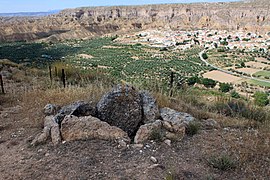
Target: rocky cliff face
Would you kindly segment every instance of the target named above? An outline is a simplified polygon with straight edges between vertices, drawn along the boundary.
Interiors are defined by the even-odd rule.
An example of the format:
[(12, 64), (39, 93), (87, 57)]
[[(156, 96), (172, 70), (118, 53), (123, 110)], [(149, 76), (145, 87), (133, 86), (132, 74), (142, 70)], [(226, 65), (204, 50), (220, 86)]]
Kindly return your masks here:
[(261, 3), (253, 2), (221, 3), (176, 4), (164, 5), (129, 6), (107, 7), (96, 7), (69, 9), (63, 11), (56, 15), (52, 15), (47, 17), (33, 18), (0, 18), (0, 41), (14, 41), (43, 39), (52, 41), (57, 40), (75, 38), (84, 38), (116, 32), (124, 32), (134, 30), (152, 28), (191, 29), (202, 29), (200, 28), (234, 30), (241, 29), (256, 32), (254, 31), (266, 32), (270, 31), (270, 18), (269, 9), (270, 3), (267, 1)]

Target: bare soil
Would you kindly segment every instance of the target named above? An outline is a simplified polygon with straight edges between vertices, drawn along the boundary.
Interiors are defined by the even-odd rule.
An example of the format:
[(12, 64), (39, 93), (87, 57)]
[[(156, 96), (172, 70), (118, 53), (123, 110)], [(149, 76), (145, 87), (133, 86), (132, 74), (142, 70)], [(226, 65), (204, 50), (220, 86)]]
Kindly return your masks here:
[(237, 77), (229, 74), (226, 74), (226, 73), (215, 70), (213, 71), (211, 71), (204, 74), (203, 75), (204, 78), (208, 78), (224, 83), (234, 83), (241, 80), (242, 78)]
[(249, 68), (241, 68), (236, 70), (238, 71), (249, 74), (253, 74), (262, 70), (259, 69)]
[(260, 69), (265, 68), (270, 66), (259, 62), (249, 61), (251, 62), (246, 62), (245, 65), (248, 66), (249, 66)]

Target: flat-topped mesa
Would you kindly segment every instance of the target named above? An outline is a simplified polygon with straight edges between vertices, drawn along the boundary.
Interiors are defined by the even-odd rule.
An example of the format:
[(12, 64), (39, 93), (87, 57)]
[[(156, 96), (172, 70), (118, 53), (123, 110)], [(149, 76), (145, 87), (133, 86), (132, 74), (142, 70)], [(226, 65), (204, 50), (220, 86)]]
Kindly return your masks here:
[(41, 39), (50, 41), (54, 40), (71, 39), (85, 38), (117, 32), (118, 33), (127, 32), (133, 30), (155, 28), (187, 29), (200, 29), (204, 28), (208, 29), (225, 30), (245, 30), (255, 32), (266, 32), (270, 31), (270, 15), (268, 6), (269, 2), (258, 3), (250, 2), (235, 2), (233, 3), (207, 3), (185, 4), (172, 4), (156, 5), (134, 6), (91, 7), (71, 9), (64, 10), (57, 14), (44, 17), (14, 18), (1, 18), (0, 37), (0, 42), (9, 41), (19, 41), (24, 40), (28, 41)]

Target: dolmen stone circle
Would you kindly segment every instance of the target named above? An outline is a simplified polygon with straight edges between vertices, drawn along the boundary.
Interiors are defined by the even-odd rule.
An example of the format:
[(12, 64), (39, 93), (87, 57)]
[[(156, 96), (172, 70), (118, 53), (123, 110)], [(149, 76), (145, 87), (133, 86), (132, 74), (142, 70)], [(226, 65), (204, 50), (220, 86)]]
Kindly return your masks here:
[(169, 140), (179, 141), (183, 139), (187, 127), (189, 123), (195, 120), (195, 118), (189, 114), (176, 111), (167, 107), (159, 109), (155, 98), (148, 91), (139, 91), (131, 85), (123, 84), (116, 86), (109, 92), (104, 95), (97, 104), (90, 102), (81, 101), (75, 102), (66, 106), (62, 107), (53, 104), (49, 104), (44, 107), (44, 114), (45, 114), (43, 131), (35, 137), (31, 143), (33, 146), (51, 141), (55, 146), (63, 141), (69, 141), (93, 139), (97, 139), (113, 141), (117, 141), (119, 144), (124, 145), (131, 143), (142, 144), (148, 141), (157, 139), (166, 141)]

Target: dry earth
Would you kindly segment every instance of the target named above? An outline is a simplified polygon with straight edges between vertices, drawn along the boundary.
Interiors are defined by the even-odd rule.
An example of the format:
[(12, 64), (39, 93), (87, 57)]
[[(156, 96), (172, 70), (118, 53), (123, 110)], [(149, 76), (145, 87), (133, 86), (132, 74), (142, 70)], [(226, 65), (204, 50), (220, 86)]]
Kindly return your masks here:
[[(6, 180), (13, 179), (136, 179), (140, 180), (157, 179), (231, 179), (267, 179), (270, 174), (269, 166), (270, 162), (269, 132), (265, 132), (236, 125), (237, 124), (225, 127), (224, 121), (217, 119), (217, 121), (224, 127), (211, 129), (202, 128), (199, 133), (191, 137), (187, 136), (180, 142), (174, 142), (169, 146), (163, 142), (148, 142), (142, 147), (137, 147), (131, 144), (126, 148), (120, 148), (117, 143), (98, 140), (90, 140), (84, 141), (68, 142), (55, 146), (48, 144), (41, 145), (34, 147), (30, 146), (31, 140), (41, 131), (42, 127), (33, 121), (37, 118), (42, 119), (45, 117), (40, 113), (43, 109), (28, 105), (31, 109), (32, 114), (27, 114), (24, 107), (28, 101), (16, 101), (12, 103), (9, 102), (8, 95), (4, 96), (1, 95), (0, 114), (0, 179)], [(214, 168), (209, 164), (208, 160), (214, 156), (219, 156), (223, 154), (226, 155), (236, 162), (235, 169), (224, 171)], [(151, 156), (155, 157), (158, 161), (156, 164), (151, 161)]]
[(236, 70), (238, 71), (249, 74), (253, 74), (262, 70), (250, 68), (241, 68)]
[(224, 83), (234, 83), (243, 79), (229, 74), (226, 74), (226, 73), (215, 70), (213, 71), (211, 71), (204, 74), (203, 75), (204, 78), (208, 78)]
[(258, 62), (251, 61), (244, 64), (247, 66), (249, 66), (260, 69), (267, 67), (268, 67), (270, 66), (265, 64)]

